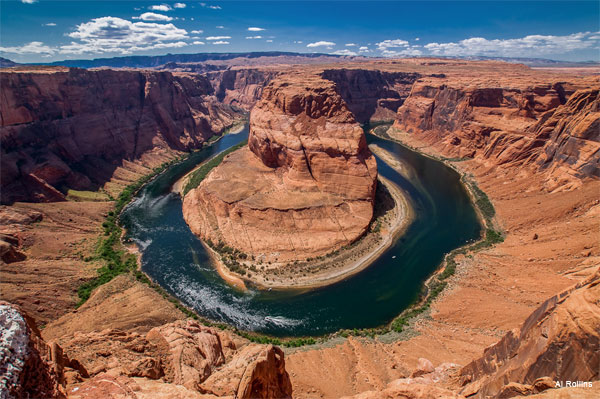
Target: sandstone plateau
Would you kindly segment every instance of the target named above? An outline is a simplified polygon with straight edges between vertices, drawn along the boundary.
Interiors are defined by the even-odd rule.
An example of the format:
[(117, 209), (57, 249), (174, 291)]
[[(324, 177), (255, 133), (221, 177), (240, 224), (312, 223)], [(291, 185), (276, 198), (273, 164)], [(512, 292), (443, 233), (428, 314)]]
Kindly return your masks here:
[[(16, 67), (2, 73), (2, 200), (57, 201), (49, 203), (20, 202), (0, 207), (1, 255), (0, 296), (12, 304), (0, 303), (3, 344), (10, 343), (10, 358), (2, 346), (0, 388), (18, 397), (45, 396), (84, 398), (208, 398), (223, 397), (366, 398), (461, 398), (468, 397), (593, 398), (600, 396), (598, 345), (600, 247), (597, 234), (600, 217), (598, 166), (598, 77), (567, 70), (536, 70), (508, 63), (433, 59), (406, 59), (320, 65), (276, 66), (278, 72), (292, 73), (315, 88), (341, 97), (331, 123), (324, 115), (313, 120), (306, 115), (306, 87), (293, 84), (279, 89), (273, 65), (244, 67), (224, 78), (222, 70), (193, 75), (189, 65), (176, 66), (187, 74), (147, 71), (93, 71)], [(111, 201), (64, 202), (63, 184), (89, 179), (92, 187), (103, 186), (113, 194), (181, 151), (194, 147), (230, 121), (228, 103), (259, 111), (255, 145), (261, 156), (247, 148), (235, 153), (255, 169), (240, 174), (264, 173), (287, 190), (313, 180), (299, 148), (286, 145), (300, 138), (264, 121), (268, 114), (288, 127), (340, 125), (343, 132), (354, 132), (354, 122), (384, 114), (387, 119), (398, 105), (392, 137), (427, 154), (439, 157), (473, 180), (485, 191), (496, 208), (495, 224), (506, 234), (504, 243), (457, 258), (456, 273), (426, 315), (414, 319), (402, 335), (373, 339), (349, 337), (295, 350), (252, 344), (232, 332), (207, 327), (190, 319), (165, 298), (127, 273), (95, 289), (88, 301), (77, 309), (77, 287), (94, 276), (100, 263), (81, 260), (93, 254), (106, 214), (114, 207)], [(219, 116), (208, 121), (215, 128), (192, 130), (202, 117), (190, 100), (180, 115), (178, 95), (205, 101)], [(87, 159), (102, 159), (102, 176), (76, 166), (83, 159), (65, 140), (70, 136), (88, 150)], [(144, 129), (139, 132), (147, 146), (131, 146), (133, 132), (119, 136), (121, 126), (136, 125), (144, 96)], [(85, 86), (99, 89), (86, 94), (89, 114), (83, 118), (71, 98)], [(564, 378), (593, 381), (593, 388), (553, 388), (552, 381)], [(161, 92), (153, 106), (148, 105), (145, 87)], [(285, 105), (265, 104), (253, 95), (285, 100)], [(106, 137), (105, 124), (116, 138), (85, 137), (88, 130)], [(232, 163), (228, 159), (208, 177), (216, 185), (217, 172)], [(303, 111), (295, 116), (283, 111), (290, 106)], [(107, 148), (117, 138), (125, 150)], [(128, 118), (126, 103), (137, 104)], [(77, 114), (87, 130), (77, 130)], [(138, 83), (132, 76), (160, 83)], [(21, 162), (4, 166), (7, 157)], [(78, 84), (58, 85), (76, 78)], [(138, 97), (126, 88), (135, 86)], [(6, 372), (6, 363), (17, 366)]]
[(364, 133), (332, 83), (317, 76), (287, 75), (278, 78), (265, 88), (260, 102), (251, 111), (248, 147), (227, 156), (219, 167), (214, 169), (200, 185), (185, 196), (183, 204), (184, 217), (194, 233), (207, 241), (224, 244), (263, 261), (291, 261), (320, 256), (353, 242), (364, 234), (372, 218), (377, 174), (376, 163), (366, 144)]

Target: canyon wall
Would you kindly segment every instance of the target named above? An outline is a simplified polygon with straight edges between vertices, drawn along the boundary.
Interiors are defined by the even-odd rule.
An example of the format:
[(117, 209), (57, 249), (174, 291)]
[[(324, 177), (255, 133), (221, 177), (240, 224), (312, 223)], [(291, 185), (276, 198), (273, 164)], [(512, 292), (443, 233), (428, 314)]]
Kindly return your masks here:
[(528, 130), (534, 137), (533, 145), (541, 148), (535, 159), (535, 164), (545, 170), (549, 170), (553, 176), (565, 174), (580, 178), (592, 176), (600, 179), (600, 98), (599, 94), (600, 88), (577, 90), (569, 99), (566, 104), (559, 107), (542, 115), (537, 123)]
[(392, 134), (408, 133), (440, 149), (448, 156), (478, 158), (491, 165), (514, 165), (531, 164), (551, 172), (548, 178), (548, 189), (573, 187), (582, 178), (599, 175), (600, 139), (599, 135), (598, 88), (575, 90), (582, 87), (559, 82), (516, 82), (480, 81), (424, 78), (415, 83), (408, 98), (398, 110)]
[(371, 221), (377, 174), (376, 163), (366, 144), (364, 133), (331, 82), (309, 74), (290, 74), (277, 79), (264, 89), (262, 99), (251, 112), (249, 146), (227, 156), (219, 167), (214, 169), (200, 185), (185, 196), (183, 208), (184, 216), (194, 233), (214, 243), (221, 242), (233, 248), (268, 261), (287, 261), (319, 256), (354, 241), (364, 233)]
[(519, 330), (510, 331), (496, 344), (486, 349), (482, 357), (471, 362), (460, 371), (461, 382), (466, 385), (461, 392), (464, 396), (481, 398), (496, 397), (510, 397), (555, 387), (554, 381), (597, 381), (600, 377), (600, 307), (598, 303), (600, 296), (600, 270), (572, 288), (554, 296), (546, 301), (527, 318)]
[(54, 201), (63, 199), (66, 189), (93, 190), (98, 188), (111, 177), (115, 169), (125, 160), (133, 160), (150, 151), (165, 150), (185, 151), (200, 147), (205, 140), (230, 125), (241, 113), (215, 100), (210, 80), (200, 75), (175, 75), (168, 72), (124, 71), (101, 70), (95, 71), (59, 68), (41, 68), (27, 72), (0, 72), (2, 95), (0, 99), (0, 127), (2, 159), (2, 202), (25, 201)]
[(412, 85), (422, 75), (412, 72), (388, 72), (376, 70), (360, 69), (328, 69), (322, 72), (322, 78), (336, 82), (336, 91), (340, 94), (359, 123), (366, 123), (372, 120), (393, 120), (399, 107), (409, 95)]
[(245, 68), (247, 69), (230, 69), (223, 71), (207, 73), (207, 76), (213, 86), (216, 97), (219, 101), (225, 104), (236, 106), (248, 111), (252, 108), (261, 97), (263, 88), (278, 74), (277, 70), (267, 69)]

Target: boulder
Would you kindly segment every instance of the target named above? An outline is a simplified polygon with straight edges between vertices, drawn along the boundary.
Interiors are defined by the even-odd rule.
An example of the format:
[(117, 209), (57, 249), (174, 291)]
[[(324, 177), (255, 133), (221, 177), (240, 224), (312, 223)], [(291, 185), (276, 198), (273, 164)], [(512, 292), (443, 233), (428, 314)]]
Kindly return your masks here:
[(149, 331), (146, 338), (149, 342), (156, 346), (161, 353), (164, 360), (163, 365), (166, 381), (185, 386), (190, 389), (197, 389), (200, 383), (207, 379), (217, 367), (223, 364), (225, 360), (219, 335), (215, 329), (203, 326), (192, 320), (180, 321), (155, 328)]
[(240, 399), (279, 398), (292, 398), (292, 388), (289, 376), (285, 369), (284, 353), (280, 348), (272, 346), (248, 345), (236, 354), (233, 359), (220, 370), (209, 377), (201, 386), (203, 391), (220, 396), (230, 395)]

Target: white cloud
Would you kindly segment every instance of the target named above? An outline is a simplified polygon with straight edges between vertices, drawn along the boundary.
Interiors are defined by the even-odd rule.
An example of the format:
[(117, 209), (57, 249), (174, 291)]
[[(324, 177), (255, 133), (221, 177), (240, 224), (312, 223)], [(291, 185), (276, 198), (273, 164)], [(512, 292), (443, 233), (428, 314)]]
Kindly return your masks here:
[(221, 8), (220, 6), (208, 5), (205, 3), (200, 3), (200, 4), (202, 7), (211, 9), (216, 10), (220, 10)]
[(210, 36), (205, 38), (207, 39), (205, 40), (209, 40), (211, 41), (216, 40), (231, 39), (231, 36)]
[(347, 49), (342, 49), (344, 50), (338, 50), (332, 53), (332, 54), (337, 55), (354, 56), (358, 55), (357, 54), (357, 53)]
[(420, 38), (418, 37), (413, 40), (417, 41), (420, 41)]
[(292, 43), (297, 44), (301, 44), (304, 42), (302, 41), (295, 41)]
[(6, 47), (0, 47), (0, 52), (12, 53), (17, 54), (45, 54), (50, 55), (55, 53), (57, 49), (44, 45), (43, 42), (34, 41), (29, 43), (22, 46)]
[(418, 49), (411, 47), (412, 48), (408, 48), (400, 50), (387, 50), (387, 49), (382, 51), (382, 55), (385, 57), (391, 57), (412, 56), (418, 56), (422, 55), (422, 51)]
[(61, 46), (60, 52), (64, 54), (74, 54), (91, 53), (114, 52), (124, 54), (128, 54), (135, 51), (141, 51), (153, 49), (174, 47), (178, 48), (188, 45), (184, 40), (189, 38), (186, 30), (178, 28), (172, 24), (163, 24), (144, 22), (134, 22), (111, 16), (93, 19), (77, 26), (75, 31), (68, 34), (68, 36), (80, 41)]
[(367, 53), (372, 51), (366, 46), (362, 46), (360, 47), (359, 48), (359, 52), (363, 53)]
[(51, 26), (49, 27), (57, 26), (57, 24), (53, 22), (48, 23), (42, 25), (44, 26)]
[(172, 6), (175, 8), (186, 8), (186, 4), (184, 3), (176, 3)]
[(169, 5), (165, 4), (161, 4), (163, 5), (153, 5), (149, 7), (150, 10), (167, 12), (168, 11), (172, 10), (172, 9)]
[(336, 43), (327, 41), (316, 41), (318, 42), (308, 43), (306, 47), (310, 48), (326, 46), (327, 47), (331, 47), (336, 45)]
[(266, 40), (267, 43), (271, 43), (274, 41), (271, 39)]
[(21, 0), (22, 3), (27, 4), (33, 4), (37, 2), (39, 0)]
[(247, 29), (248, 31), (259, 32), (257, 31), (262, 31), (266, 30), (266, 29), (258, 27), (248, 27)]
[(191, 44), (196, 45), (204, 45), (205, 43), (201, 41), (195, 41)]
[(134, 17), (131, 19), (140, 19), (144, 21), (169, 21), (173, 20), (173, 18), (165, 15), (149, 12), (147, 12), (142, 14), (138, 17)]
[(353, 43), (346, 43), (345, 46), (348, 47), (354, 47), (358, 45), (354, 43)]
[[(421, 46), (411, 46), (408, 41), (401, 39), (389, 39), (381, 42), (376, 43), (377, 48), (385, 58), (386, 57), (418, 56), (422, 55), (422, 51), (416, 48)], [(369, 52), (368, 50), (363, 52)]]
[(409, 46), (409, 42), (405, 40), (399, 39), (395, 39), (391, 40), (390, 39), (377, 43), (376, 44), (379, 50), (383, 51), (383, 50), (391, 48), (407, 47)]
[(222, 45), (231, 44), (227, 41), (216, 41), (211, 44), (220, 45)]
[(258, 35), (256, 36), (247, 36), (244, 38), (249, 39), (262, 39), (262, 36)]
[(203, 30), (193, 30), (189, 32), (192, 34), (202, 34), (203, 32)]
[(221, 25), (216, 26), (217, 29), (225, 29), (225, 26)]
[(545, 56), (549, 54), (563, 54), (573, 51), (594, 48), (600, 44), (600, 37), (597, 36), (599, 32), (580, 32), (564, 36), (544, 35), (530, 35), (522, 38), (510, 39), (493, 39), (491, 40), (479, 37), (475, 37), (462, 40), (458, 42), (436, 43), (430, 43), (424, 46), (428, 50), (434, 55), (457, 56), (472, 56), (476, 55), (493, 56), (518, 57), (532, 57)]

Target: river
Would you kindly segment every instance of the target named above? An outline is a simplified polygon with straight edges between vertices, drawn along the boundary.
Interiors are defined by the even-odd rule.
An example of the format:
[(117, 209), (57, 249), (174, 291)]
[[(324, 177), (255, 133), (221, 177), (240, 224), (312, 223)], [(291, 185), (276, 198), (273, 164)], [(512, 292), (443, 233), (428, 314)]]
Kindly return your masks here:
[(310, 291), (239, 291), (226, 284), (215, 271), (201, 243), (191, 232), (183, 219), (181, 198), (170, 191), (172, 184), (200, 162), (246, 139), (248, 134), (248, 126), (240, 133), (227, 135), (211, 146), (194, 153), (185, 161), (172, 167), (146, 185), (122, 214), (121, 222), (141, 250), (142, 270), (165, 289), (199, 314), (215, 321), (224, 322), (243, 329), (281, 336), (323, 335), (342, 329), (375, 327), (387, 323), (412, 303), (419, 294), (422, 284), (439, 265), (446, 253), (480, 237), (481, 227), (475, 210), (457, 172), (438, 161), (430, 159), (391, 141), (368, 135), (366, 140), (396, 155), (407, 167), (408, 172), (401, 175), (378, 158), (377, 162), (379, 173), (399, 185), (409, 196), (415, 211), (415, 219), (406, 232), (394, 245), (365, 270), (339, 283)]

